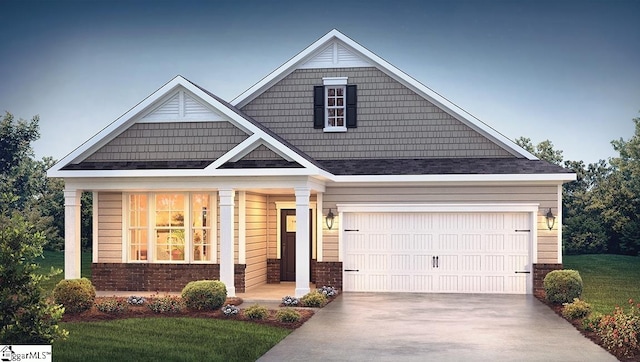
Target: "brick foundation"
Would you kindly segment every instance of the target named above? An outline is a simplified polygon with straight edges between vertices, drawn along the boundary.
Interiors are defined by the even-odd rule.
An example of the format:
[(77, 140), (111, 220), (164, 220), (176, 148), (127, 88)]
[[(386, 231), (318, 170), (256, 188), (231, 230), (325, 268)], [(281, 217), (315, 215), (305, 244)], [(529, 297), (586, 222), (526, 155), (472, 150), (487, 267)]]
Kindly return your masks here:
[(342, 277), (343, 273), (342, 266), (342, 262), (316, 262), (315, 271), (315, 277), (316, 286), (320, 287), (323, 286), (331, 286), (339, 290), (342, 290), (343, 284)]
[(267, 283), (270, 284), (279, 284), (280, 282), (280, 269), (281, 265), (280, 263), (280, 259), (267, 259)]
[(535, 296), (540, 297), (544, 297), (545, 295), (543, 283), (544, 279), (548, 273), (554, 270), (559, 270), (563, 269), (563, 264), (533, 264), (533, 292)]
[[(188, 282), (196, 280), (220, 280), (219, 264), (148, 264), (92, 263), (92, 282), (97, 290), (114, 291), (146, 291), (169, 292), (180, 292)], [(244, 292), (245, 286), (245, 265), (235, 265), (235, 273), (234, 280), (236, 292)]]

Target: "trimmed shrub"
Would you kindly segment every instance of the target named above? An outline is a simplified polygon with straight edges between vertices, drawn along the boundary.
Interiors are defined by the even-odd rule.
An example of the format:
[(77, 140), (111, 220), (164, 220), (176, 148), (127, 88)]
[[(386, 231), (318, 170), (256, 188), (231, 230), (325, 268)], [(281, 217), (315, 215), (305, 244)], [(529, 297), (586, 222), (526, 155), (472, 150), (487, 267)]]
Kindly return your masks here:
[(159, 298), (148, 303), (147, 306), (153, 312), (162, 314), (167, 313), (176, 313), (180, 312), (184, 308), (184, 304), (179, 298), (170, 296), (168, 296)]
[(544, 279), (543, 284), (546, 294), (546, 298), (549, 302), (557, 304), (565, 303), (569, 303), (575, 299), (580, 297), (583, 289), (583, 283), (578, 271), (566, 269), (568, 270), (555, 270), (548, 273)]
[(215, 280), (200, 280), (189, 282), (183, 289), (181, 295), (187, 307), (187, 308), (197, 310), (217, 310), (222, 307), (226, 299), (227, 294), (226, 287), (221, 281)]
[(593, 332), (598, 330), (600, 322), (603, 316), (603, 314), (596, 312), (590, 314), (582, 320), (582, 329), (586, 331), (590, 331)]
[(267, 308), (258, 304), (254, 304), (256, 305), (251, 306), (243, 310), (244, 315), (250, 319), (258, 320), (262, 320), (267, 318), (268, 314), (268, 312)]
[(299, 312), (294, 309), (290, 308), (281, 308), (276, 314), (276, 319), (281, 322), (286, 323), (294, 323), (300, 320), (301, 316)]
[(327, 297), (323, 294), (317, 291), (313, 291), (309, 293), (308, 293), (301, 298), (300, 301), (304, 307), (320, 307), (324, 306), (327, 302)]
[(601, 319), (596, 333), (602, 338), (603, 345), (608, 349), (618, 349), (622, 351), (625, 356), (631, 356), (640, 349), (640, 303), (636, 306), (633, 300), (629, 300), (630, 308), (629, 312), (625, 313), (624, 309), (620, 307), (616, 307), (613, 315), (604, 315)]
[(111, 298), (96, 303), (96, 307), (100, 312), (113, 314), (120, 313), (124, 312), (128, 310), (128, 306), (127, 302), (123, 299), (119, 298)]
[(80, 313), (90, 309), (93, 305), (95, 300), (95, 289), (89, 279), (85, 278), (78, 279), (73, 279), (61, 280), (55, 287), (53, 291), (53, 295), (55, 302), (64, 306), (66, 312), (73, 314), (76, 313)]
[(591, 311), (591, 307), (588, 303), (575, 297), (572, 303), (565, 303), (562, 310), (562, 314), (565, 318), (573, 320), (573, 319), (577, 319), (586, 317)]

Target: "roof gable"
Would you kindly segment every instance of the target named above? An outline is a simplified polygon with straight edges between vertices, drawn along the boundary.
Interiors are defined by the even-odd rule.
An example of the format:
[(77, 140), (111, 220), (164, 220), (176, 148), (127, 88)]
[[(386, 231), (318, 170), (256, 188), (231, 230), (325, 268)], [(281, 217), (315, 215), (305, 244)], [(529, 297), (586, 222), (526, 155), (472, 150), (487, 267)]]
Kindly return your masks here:
[[(350, 60), (356, 63), (355, 67), (373, 66), (410, 89), (464, 124), (483, 135), (516, 157), (522, 157), (537, 161), (537, 157), (528, 152), (500, 133), (429, 88), (408, 75), (337, 30), (335, 28), (309, 46), (243, 93), (230, 102), (240, 109), (297, 69), (308, 69), (312, 67), (325, 68), (337, 68), (342, 64), (346, 67)], [(343, 56), (344, 60), (340, 60), (340, 48), (347, 50), (350, 56)]]
[[(87, 160), (91, 155), (128, 130), (137, 123), (200, 122), (228, 122), (249, 136), (216, 160), (188, 160), (187, 164), (193, 165), (188, 175), (214, 175), (224, 163), (240, 159), (259, 146), (265, 146), (288, 162), (294, 162), (311, 174), (318, 174), (322, 168), (312, 159), (253, 120), (231, 105), (182, 77), (177, 76), (105, 128), (93, 137), (61, 160), (48, 171), (50, 177), (76, 177), (86, 176), (86, 170), (105, 172), (112, 170), (96, 160)], [(175, 167), (175, 161), (160, 163), (151, 162), (143, 166), (144, 160), (131, 162), (120, 159), (112, 163), (113, 169), (126, 170), (146, 170), (156, 164), (158, 169), (178, 169), (185, 167)], [(133, 172), (128, 172), (121, 175), (143, 175)], [(80, 164), (86, 160), (86, 169)], [(180, 176), (179, 170), (175, 174)]]

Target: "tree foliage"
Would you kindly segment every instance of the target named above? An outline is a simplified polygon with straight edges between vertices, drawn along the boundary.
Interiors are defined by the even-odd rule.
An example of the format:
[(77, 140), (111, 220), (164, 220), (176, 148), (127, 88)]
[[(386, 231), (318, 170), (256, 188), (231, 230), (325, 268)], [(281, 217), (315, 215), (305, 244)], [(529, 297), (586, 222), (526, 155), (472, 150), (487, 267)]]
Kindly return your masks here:
[(640, 251), (640, 118), (634, 118), (635, 134), (626, 141), (622, 138), (611, 142), (615, 151), (619, 153), (618, 157), (611, 158), (608, 163), (603, 160), (587, 165), (582, 161), (562, 161), (562, 151), (554, 150), (552, 142), (547, 140), (534, 145), (529, 138), (521, 137), (517, 139), (516, 143), (539, 158), (572, 170), (576, 173), (578, 179), (563, 185), (563, 238), (564, 252), (568, 254), (589, 253), (616, 253), (634, 255), (639, 255)]
[(52, 270), (48, 277), (35, 272), (38, 268), (36, 259), (42, 257), (42, 252), (46, 239), (24, 216), (10, 208), (16, 201), (17, 197), (4, 192), (1, 196), (0, 205), (0, 304), (2, 322), (0, 326), (0, 344), (49, 344), (58, 339), (65, 338), (68, 332), (59, 328), (58, 323), (62, 317), (64, 310), (61, 306), (48, 303), (44, 292), (40, 286), (41, 281), (59, 272)]

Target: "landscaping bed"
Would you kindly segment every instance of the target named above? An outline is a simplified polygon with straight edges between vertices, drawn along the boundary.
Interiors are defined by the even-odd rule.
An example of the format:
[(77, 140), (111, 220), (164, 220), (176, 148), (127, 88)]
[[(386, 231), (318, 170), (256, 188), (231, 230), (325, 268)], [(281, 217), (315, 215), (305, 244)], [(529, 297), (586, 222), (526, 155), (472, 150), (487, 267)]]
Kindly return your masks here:
[[(132, 318), (183, 317), (224, 319), (242, 321), (291, 329), (296, 329), (306, 322), (315, 313), (313, 309), (299, 308), (294, 309), (300, 313), (301, 319), (296, 322), (281, 322), (276, 319), (276, 314), (277, 310), (269, 310), (267, 318), (261, 320), (251, 319), (244, 315), (242, 308), (238, 314), (231, 316), (225, 316), (221, 310), (209, 311), (204, 311), (192, 310), (184, 307), (179, 310), (169, 312), (159, 313), (153, 311), (147, 306), (152, 302), (161, 296), (147, 298), (145, 303), (141, 305), (131, 305), (126, 302), (127, 298), (119, 297), (96, 297), (94, 306), (90, 309), (84, 312), (74, 314), (70, 313), (65, 313), (61, 322), (85, 322), (102, 321)], [(126, 306), (126, 310), (115, 312), (102, 312), (97, 309), (96, 305), (109, 301), (119, 301)], [(234, 298), (227, 298), (224, 305), (232, 304), (230, 305), (240, 306), (244, 302), (241, 298), (232, 297)]]

